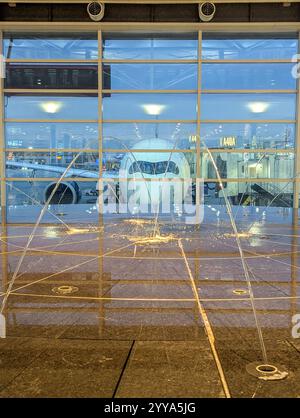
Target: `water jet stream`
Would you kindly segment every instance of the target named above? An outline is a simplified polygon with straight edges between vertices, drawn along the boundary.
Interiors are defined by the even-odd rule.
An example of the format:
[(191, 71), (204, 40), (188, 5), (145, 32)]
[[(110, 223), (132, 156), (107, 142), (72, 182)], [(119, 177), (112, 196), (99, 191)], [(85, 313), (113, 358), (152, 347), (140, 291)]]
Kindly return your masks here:
[[(298, 172), (287, 182), (273, 198), (265, 208), (265, 210), (266, 210), (271, 207), (272, 203), (276, 200), (278, 196), (280, 196), (287, 187), (292, 183), (300, 176), (300, 172)], [(248, 230), (249, 233), (251, 229), (252, 228), (256, 221), (253, 221), (250, 226)]]
[[(34, 284), (40, 283), (48, 279), (55, 277), (60, 274), (64, 273), (76, 268), (97, 260), (106, 256), (122, 250), (132, 246), (136, 243), (131, 243), (121, 247), (115, 249), (89, 259), (75, 265), (73, 265), (62, 270), (51, 274), (47, 276), (42, 278), (20, 286), (12, 290), (10, 288), (10, 293), (16, 292), (20, 290), (28, 287), (33, 285)], [(2, 292), (4, 293), (0, 293), (0, 297), (4, 296), (8, 293), (6, 292)]]
[(191, 283), (192, 289), (201, 317), (203, 321), (206, 332), (210, 345), (211, 350), (216, 364), (221, 381), (226, 398), (231, 398), (231, 395), (229, 389), (217, 351), (215, 345), (215, 339), (208, 317), (204, 308), (200, 300), (198, 292), (193, 275), (190, 268), (182, 243), (181, 239), (178, 239), (178, 244), (182, 254)]
[(19, 260), (15, 270), (11, 281), (7, 289), (4, 297), (2, 303), (0, 310), (0, 315), (2, 315), (4, 311), (8, 298), (18, 274), (21, 266), (25, 257), (30, 244), (32, 241), (38, 228), (41, 221), (45, 213), (48, 209), (50, 203), (60, 184), (64, 178), (68, 171), (81, 154), (83, 152), (79, 152), (73, 159), (66, 168), (57, 182), (44, 206), (41, 211), (36, 223), (29, 237), (26, 245)]
[[(237, 210), (235, 214), (234, 219), (236, 219), (241, 205), (244, 197), (246, 193), (246, 188), (242, 195), (239, 201)], [(266, 151), (255, 164), (255, 169), (256, 169), (258, 165), (267, 155)], [(247, 187), (248, 183), (248, 182), (246, 182), (245, 184)]]
[(227, 210), (234, 233), (238, 248), (246, 281), (249, 293), (252, 308), (254, 316), (259, 339), (264, 363), (268, 363), (267, 353), (264, 342), (261, 328), (258, 319), (254, 299), (253, 291), (251, 281), (249, 274), (240, 239), (235, 220), (232, 212), (232, 208), (228, 198), (224, 189), (224, 186), (222, 181), (215, 161), (209, 149), (203, 140), (203, 144), (210, 158), (215, 170), (220, 188), (221, 188)]
[[(43, 205), (38, 201), (20, 189), (14, 185), (10, 184), (12, 183), (5, 182), (6, 184), (7, 185), (30, 199), (34, 204), (43, 208)], [(57, 220), (64, 226), (67, 228), (65, 229), (69, 229), (69, 225), (67, 224), (60, 218), (54, 213), (47, 207), (47, 210), (51, 216), (52, 216)]]
[[(157, 235), (160, 235), (160, 231), (158, 225), (159, 208), (159, 204), (157, 204), (157, 209), (155, 218), (154, 223), (153, 233), (153, 237)], [(177, 145), (179, 138), (178, 136), (176, 140), (175, 139), (174, 145), (170, 152), (169, 158), (167, 162), (166, 168), (164, 174), (164, 178), (165, 178), (170, 164), (171, 158)]]
[(140, 173), (141, 174), (145, 184), (146, 184), (148, 196), (149, 196), (149, 199), (151, 199), (151, 196), (146, 179), (145, 180), (144, 174), (141, 169), (140, 165), (135, 156), (133, 152), (134, 150), (129, 149), (125, 143), (117, 137), (109, 136), (106, 138), (110, 138), (118, 141), (130, 154), (133, 158), (137, 165), (139, 169)]
[[(109, 138), (110, 138), (115, 140), (119, 142), (130, 154), (134, 160), (138, 167), (144, 183), (146, 187), (149, 200), (150, 203), (151, 201), (151, 194), (148, 185), (148, 183), (141, 168), (139, 163), (134, 154), (133, 150), (128, 148), (128, 146), (121, 140), (117, 137), (111, 136), (106, 137)], [(109, 186), (118, 201), (118, 198), (112, 186), (108, 183)]]

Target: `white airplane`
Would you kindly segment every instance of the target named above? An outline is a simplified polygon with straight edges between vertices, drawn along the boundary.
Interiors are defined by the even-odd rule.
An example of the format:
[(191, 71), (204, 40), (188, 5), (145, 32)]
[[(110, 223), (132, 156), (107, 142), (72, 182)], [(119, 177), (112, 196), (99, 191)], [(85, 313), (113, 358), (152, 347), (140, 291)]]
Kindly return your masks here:
[[(142, 140), (136, 144), (134, 149), (126, 153), (120, 162), (120, 169), (116, 172), (103, 171), (103, 179), (113, 179), (132, 180), (139, 179), (139, 183), (141, 188), (139, 191), (141, 199), (151, 199), (151, 203), (159, 203), (161, 199), (161, 183), (159, 180), (163, 178), (170, 179), (190, 179), (190, 166), (184, 154), (176, 152), (173, 148), (175, 144), (166, 140), (155, 138), (153, 139)], [(80, 186), (74, 181), (62, 181), (53, 199), (53, 203), (78, 203), (81, 197)], [(10, 160), (6, 162), (7, 168), (13, 168), (39, 170), (46, 172), (61, 174), (65, 171), (65, 167), (52, 165), (37, 164)], [(64, 178), (93, 178), (98, 181), (99, 177), (98, 172), (75, 168), (70, 168)], [(52, 182), (46, 186), (44, 193), (44, 202), (49, 197), (56, 183)], [(126, 181), (120, 181), (119, 186), (120, 194), (124, 196), (128, 193)], [(188, 191), (188, 186), (184, 183), (183, 199)], [(150, 179), (158, 181), (151, 181), (151, 192), (147, 184)], [(172, 186), (172, 180), (170, 182)]]
[[(190, 166), (186, 158), (183, 153), (179, 153), (174, 150), (174, 144), (166, 140), (156, 138), (139, 141), (135, 146), (135, 149), (125, 155), (121, 162), (120, 167), (119, 176), (129, 180), (139, 180), (134, 186), (142, 202), (147, 202), (155, 206), (161, 202), (161, 197), (164, 192), (162, 179), (169, 179), (168, 186), (175, 186), (175, 179), (172, 185), (172, 179), (180, 178), (181, 179), (190, 179)], [(120, 181), (120, 189), (121, 195), (125, 196), (128, 191), (126, 182)], [(183, 199), (188, 191), (188, 184), (183, 182)]]

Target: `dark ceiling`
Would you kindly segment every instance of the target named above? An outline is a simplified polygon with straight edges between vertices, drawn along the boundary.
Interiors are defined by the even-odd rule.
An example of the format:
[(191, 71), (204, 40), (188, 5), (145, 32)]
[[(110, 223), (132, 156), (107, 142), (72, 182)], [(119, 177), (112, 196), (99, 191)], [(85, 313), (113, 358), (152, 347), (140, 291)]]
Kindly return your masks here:
[[(143, 4), (134, 4), (130, 5), (120, 4), (107, 4), (103, 21), (112, 22), (199, 22), (198, 8), (196, 4), (188, 4), (184, 5), (172, 4), (151, 5)], [(216, 4), (217, 10), (213, 21), (217, 22), (286, 22), (300, 21), (300, 3), (293, 3), (288, 7), (283, 7), (282, 3), (265, 3), (225, 4)], [(51, 2), (48, 4), (19, 4), (15, 7), (10, 7), (6, 4), (0, 4), (0, 20), (5, 21), (52, 21), (56, 22), (63, 21), (90, 21), (86, 11), (86, 4), (55, 4)]]

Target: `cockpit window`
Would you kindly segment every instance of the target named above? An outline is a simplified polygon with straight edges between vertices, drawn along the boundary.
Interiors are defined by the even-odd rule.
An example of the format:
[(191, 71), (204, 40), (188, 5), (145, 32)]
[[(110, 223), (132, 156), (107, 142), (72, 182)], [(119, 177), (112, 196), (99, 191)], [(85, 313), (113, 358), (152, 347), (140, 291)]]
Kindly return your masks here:
[(172, 161), (153, 162), (141, 161), (136, 161), (130, 166), (129, 170), (129, 174), (139, 173), (155, 175), (170, 173), (177, 175), (179, 174), (179, 169), (177, 165)]

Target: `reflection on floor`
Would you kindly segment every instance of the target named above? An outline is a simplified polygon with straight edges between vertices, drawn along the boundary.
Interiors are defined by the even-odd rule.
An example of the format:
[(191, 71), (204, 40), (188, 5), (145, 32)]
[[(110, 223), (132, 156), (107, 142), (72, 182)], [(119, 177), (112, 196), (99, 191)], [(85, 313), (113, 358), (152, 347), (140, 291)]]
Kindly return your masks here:
[[(121, 397), (225, 397), (249, 397), (300, 396), (300, 340), (292, 337), (292, 316), (300, 312), (299, 273), (299, 226), (291, 222), (293, 214), (289, 209), (271, 208), (264, 210), (241, 208), (235, 213), (241, 241), (251, 279), (256, 308), (266, 347), (269, 363), (283, 365), (289, 372), (288, 378), (278, 381), (265, 381), (247, 374), (246, 367), (249, 363), (262, 360), (262, 353), (238, 248), (225, 209), (206, 207), (203, 223), (199, 226), (185, 224), (184, 220), (159, 218), (159, 236), (153, 237), (154, 220), (108, 216), (92, 222), (83, 222), (80, 213), (75, 223), (69, 224), (67, 218), (63, 218), (65, 224), (44, 225), (39, 228), (24, 259), (5, 308), (7, 339), (0, 339), (0, 397), (60, 397), (64, 396)], [(0, 304), (33, 227), (16, 226), (2, 227), (2, 235)], [(217, 359), (212, 350), (212, 344), (216, 347)]]

